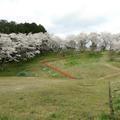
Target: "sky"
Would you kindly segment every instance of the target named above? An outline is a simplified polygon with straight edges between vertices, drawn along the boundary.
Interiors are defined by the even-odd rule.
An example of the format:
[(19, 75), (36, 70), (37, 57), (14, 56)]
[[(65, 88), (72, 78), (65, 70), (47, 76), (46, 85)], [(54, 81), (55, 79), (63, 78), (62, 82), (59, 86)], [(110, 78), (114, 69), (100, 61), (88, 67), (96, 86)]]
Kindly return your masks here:
[(70, 34), (77, 34), (81, 32), (108, 32), (115, 33), (120, 32), (120, 0), (0, 0), (0, 19), (5, 19), (9, 21), (15, 21), (18, 23), (23, 22), (36, 22), (37, 24), (41, 24), (46, 28), (49, 33), (57, 35), (61, 37), (63, 37)]

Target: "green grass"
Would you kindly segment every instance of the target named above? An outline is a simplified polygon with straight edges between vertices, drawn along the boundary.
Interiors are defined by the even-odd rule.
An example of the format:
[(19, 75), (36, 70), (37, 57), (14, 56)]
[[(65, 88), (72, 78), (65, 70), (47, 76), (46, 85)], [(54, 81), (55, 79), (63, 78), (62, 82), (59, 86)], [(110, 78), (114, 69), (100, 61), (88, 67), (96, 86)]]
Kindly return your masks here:
[(98, 82), (93, 80), (89, 81), (79, 80), (64, 80), (52, 79), (54, 80), (49, 79), (49, 80), (37, 78), (24, 78), (13, 77), (10, 79), (6, 77), (3, 78), (0, 78), (0, 113), (6, 116), (11, 116), (14, 118), (16, 118), (24, 120), (29, 119), (51, 120), (55, 119), (56, 120), (63, 120), (76, 119), (74, 120), (81, 119), (86, 120), (90, 118), (98, 119), (99, 117), (103, 112), (107, 114), (109, 113), (108, 102), (108, 94), (106, 84), (106, 82), (98, 81)]
[(112, 90), (112, 94), (113, 106), (115, 113), (116, 120), (117, 118), (119, 120), (120, 118), (120, 77), (118, 77), (114, 78), (115, 79), (111, 82)]
[[(64, 56), (60, 54), (56, 55), (51, 53), (45, 56), (38, 56), (34, 59), (32, 59), (26, 62), (6, 64), (6, 68), (2, 71), (0, 71), (0, 120), (109, 120), (110, 115), (109, 100), (109, 89), (108, 84), (110, 80), (111, 82), (113, 106), (115, 112), (115, 118), (120, 119), (120, 76), (120, 72), (119, 68), (120, 64), (118, 61), (109, 61), (108, 54), (107, 52), (99, 53), (93, 53), (89, 52), (81, 53), (74, 53), (69, 54), (65, 54)], [(42, 61), (47, 61), (52, 65), (57, 67), (63, 71), (67, 71), (70, 74), (78, 78), (79, 79), (71, 79), (67, 78), (60, 73), (55, 71), (50, 68), (45, 66)]]
[(54, 71), (47, 67), (43, 67), (42, 69), (44, 72), (52, 77), (58, 78), (62, 78), (62, 75), (61, 77), (60, 73)]

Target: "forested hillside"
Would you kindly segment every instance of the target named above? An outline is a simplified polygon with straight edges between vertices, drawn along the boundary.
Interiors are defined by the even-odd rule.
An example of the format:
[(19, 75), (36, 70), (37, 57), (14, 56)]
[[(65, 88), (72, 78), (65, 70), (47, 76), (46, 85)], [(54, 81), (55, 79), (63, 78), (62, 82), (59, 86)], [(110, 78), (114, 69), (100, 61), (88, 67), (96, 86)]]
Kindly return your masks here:
[(6, 20), (0, 20), (0, 33), (4, 33), (8, 34), (13, 33), (27, 33), (25, 34), (32, 33), (36, 33), (41, 32), (45, 33), (46, 31), (46, 29), (44, 28), (45, 27), (40, 24), (38, 25), (35, 23), (26, 23), (28, 22), (22, 23), (16, 23), (15, 21), (11, 21), (9, 22)]

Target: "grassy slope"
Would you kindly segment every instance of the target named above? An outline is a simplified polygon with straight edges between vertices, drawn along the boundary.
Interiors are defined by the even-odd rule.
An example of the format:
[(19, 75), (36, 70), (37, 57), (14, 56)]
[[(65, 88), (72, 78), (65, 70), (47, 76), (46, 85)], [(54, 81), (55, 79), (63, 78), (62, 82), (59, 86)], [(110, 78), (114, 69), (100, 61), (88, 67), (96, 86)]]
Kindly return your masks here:
[[(6, 76), (18, 76), (22, 73), (26, 73), (27, 75), (26, 74), (25, 76), (36, 77), (41, 77), (41, 76), (45, 78), (53, 77), (55, 72), (49, 69), (44, 67), (42, 61), (46, 59), (47, 60), (57, 59), (57, 57), (53, 54), (47, 54), (49, 55), (42, 56), (38, 56), (33, 59), (29, 60), (30, 61), (25, 61), (17, 63), (5, 64), (4, 67), (5, 65), (5, 70), (0, 71), (0, 75), (1, 77)], [(57, 77), (61, 77), (58, 73), (56, 76)], [(23, 76), (25, 75), (22, 75), (20, 76)]]
[[(1, 115), (0, 120), (8, 120), (8, 118), (12, 120), (14, 119), (19, 120), (39, 120), (37, 119), (44, 120), (85, 120), (93, 119), (98, 120), (107, 120), (106, 114), (109, 114), (108, 85), (108, 80), (111, 80), (113, 83), (117, 78), (119, 84), (120, 74), (115, 77), (105, 77), (116, 73), (120, 70), (115, 68), (119, 62), (108, 62), (107, 57), (107, 53), (99, 54), (95, 55), (93, 54), (85, 53), (83, 54), (76, 54), (68, 55), (63, 58), (61, 56), (49, 55), (51, 56), (37, 57), (31, 61), (18, 64), (13, 64), (7, 65), (7, 70), (0, 72), (0, 76), (15, 76), (22, 71), (26, 71), (30, 73), (30, 75), (37, 76), (39, 77), (0, 77), (0, 111)], [(49, 63), (59, 67), (63, 70), (68, 71), (79, 78), (78, 80), (70, 80), (63, 77), (59, 74), (48, 68), (44, 66), (41, 60), (47, 60), (51, 61)], [(116, 115), (117, 117), (120, 111), (116, 111)], [(116, 99), (113, 99), (113, 101), (119, 99), (119, 95)], [(112, 88), (114, 93), (115, 84)], [(112, 66), (115, 65), (115, 67)]]

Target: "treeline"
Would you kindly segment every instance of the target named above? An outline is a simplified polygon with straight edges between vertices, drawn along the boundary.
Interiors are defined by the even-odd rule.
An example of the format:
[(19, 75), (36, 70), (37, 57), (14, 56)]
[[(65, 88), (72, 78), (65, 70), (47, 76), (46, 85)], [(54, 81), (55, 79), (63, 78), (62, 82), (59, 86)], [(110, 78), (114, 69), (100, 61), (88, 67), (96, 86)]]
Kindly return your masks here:
[(93, 32), (88, 34), (84, 33), (81, 33), (77, 35), (71, 35), (63, 39), (53, 35), (51, 35), (46, 32), (46, 33), (41, 32), (39, 33), (31, 34), (33, 33), (27, 34), (20, 33), (18, 34), (13, 33), (11, 34), (1, 34), (0, 32), (0, 69), (3, 68), (4, 64), (4, 63), (13, 61), (20, 62), (24, 60), (28, 60), (34, 57), (38, 54), (40, 54), (42, 55), (46, 53), (53, 52), (62, 54), (67, 53), (73, 51), (79, 52), (83, 52), (88, 51), (97, 53), (103, 51), (109, 51), (110, 54), (109, 55), (111, 60), (114, 60), (115, 58), (114, 53), (118, 53), (117, 54), (116, 56), (120, 55), (120, 33), (116, 34), (106, 33), (95, 33)]
[(13, 21), (9, 22), (6, 20), (0, 20), (0, 33), (10, 34), (11, 33), (27, 33), (25, 34), (32, 33), (36, 33), (43, 32), (43, 33), (47, 32), (45, 28), (40, 24), (38, 25), (35, 23), (26, 23), (28, 22), (24, 23), (21, 23), (17, 24), (17, 23)]

